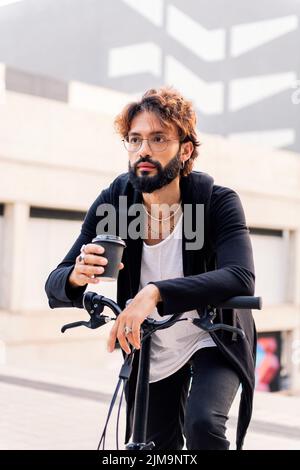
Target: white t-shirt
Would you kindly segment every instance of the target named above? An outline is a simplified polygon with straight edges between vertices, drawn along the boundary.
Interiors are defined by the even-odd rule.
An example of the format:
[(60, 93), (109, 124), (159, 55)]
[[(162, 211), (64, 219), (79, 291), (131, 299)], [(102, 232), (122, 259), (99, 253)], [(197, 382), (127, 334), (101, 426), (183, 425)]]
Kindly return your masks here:
[[(166, 329), (158, 331), (152, 334), (151, 350), (150, 357), (150, 373), (149, 382), (155, 382), (163, 379), (171, 375), (181, 368), (190, 358), (196, 351), (204, 347), (208, 347), (217, 346), (208, 333), (187, 321), (183, 321), (175, 324)], [(149, 282), (180, 277), (184, 277), (182, 261), (182, 224), (183, 216), (182, 213), (171, 235), (155, 245), (148, 245), (143, 241), (142, 259), (141, 263), (140, 290)], [(199, 318), (197, 310), (184, 312), (180, 318)], [(171, 314), (161, 317), (155, 309), (149, 317), (159, 320), (170, 318)]]

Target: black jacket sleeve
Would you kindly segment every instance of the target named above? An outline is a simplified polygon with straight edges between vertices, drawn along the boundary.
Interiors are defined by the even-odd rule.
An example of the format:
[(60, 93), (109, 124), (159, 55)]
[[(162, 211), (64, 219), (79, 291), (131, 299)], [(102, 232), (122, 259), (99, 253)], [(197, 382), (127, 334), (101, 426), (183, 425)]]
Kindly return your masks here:
[(96, 216), (97, 207), (101, 204), (106, 203), (110, 203), (110, 188), (108, 188), (103, 190), (88, 211), (83, 222), (79, 236), (68, 253), (59, 265), (49, 275), (45, 285), (46, 293), (48, 297), (49, 305), (52, 308), (65, 307), (73, 307), (82, 308), (82, 298), (87, 286), (75, 288), (71, 287), (68, 281), (70, 275), (75, 265), (76, 258), (80, 253), (81, 245), (90, 243), (96, 235), (96, 226), (100, 218)]
[(216, 186), (212, 194), (210, 211), (212, 245), (213, 245), (216, 257), (217, 269), (197, 275), (152, 282), (158, 287), (162, 300), (157, 306), (158, 312), (161, 316), (193, 310), (209, 304), (216, 304), (234, 296), (254, 294), (254, 285), (255, 277), (251, 243), (244, 213), (239, 196), (231, 189), (224, 187)]

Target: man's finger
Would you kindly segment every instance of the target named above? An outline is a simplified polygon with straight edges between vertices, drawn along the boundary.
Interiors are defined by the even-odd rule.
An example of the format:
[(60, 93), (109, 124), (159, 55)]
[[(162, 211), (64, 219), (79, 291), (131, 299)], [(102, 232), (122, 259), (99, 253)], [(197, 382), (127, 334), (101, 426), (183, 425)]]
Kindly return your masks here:
[(117, 335), (118, 339), (118, 340), (122, 349), (126, 352), (124, 353), (130, 354), (131, 351), (128, 343), (127, 342), (126, 338), (123, 331), (122, 333), (121, 333)]
[(125, 353), (130, 354), (131, 351), (126, 338), (124, 330), (125, 326), (125, 320), (122, 318), (119, 323), (118, 328), (117, 336), (119, 343), (121, 347), (125, 352)]
[(132, 330), (133, 346), (137, 349), (141, 348), (140, 347), (140, 324), (134, 322), (132, 326)]
[(96, 245), (96, 244), (91, 243), (86, 245), (85, 244), (84, 252), (88, 254), (88, 253), (97, 254), (103, 254), (105, 251), (104, 247), (100, 245)]

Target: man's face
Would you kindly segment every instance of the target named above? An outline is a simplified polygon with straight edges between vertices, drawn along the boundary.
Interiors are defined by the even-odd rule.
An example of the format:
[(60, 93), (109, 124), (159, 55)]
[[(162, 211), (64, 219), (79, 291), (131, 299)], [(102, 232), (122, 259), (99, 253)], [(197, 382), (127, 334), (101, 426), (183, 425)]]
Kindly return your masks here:
[[(134, 188), (145, 193), (150, 193), (168, 184), (176, 178), (179, 174), (181, 166), (180, 155), (180, 145), (178, 133), (175, 125), (168, 127), (163, 127), (156, 115), (154, 113), (145, 111), (138, 114), (132, 121), (128, 137), (135, 142), (141, 139), (150, 139), (148, 140), (143, 140), (140, 148), (134, 152), (128, 152), (129, 158), (129, 178)], [(166, 148), (161, 151), (155, 148), (155, 142), (166, 141)]]

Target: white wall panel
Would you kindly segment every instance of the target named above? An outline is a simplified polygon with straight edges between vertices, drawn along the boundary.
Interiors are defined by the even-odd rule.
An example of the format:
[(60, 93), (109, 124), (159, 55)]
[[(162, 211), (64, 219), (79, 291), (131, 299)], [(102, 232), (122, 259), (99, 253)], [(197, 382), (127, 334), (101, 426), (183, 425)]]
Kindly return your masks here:
[(256, 295), (263, 296), (263, 305), (274, 305), (284, 303), (287, 299), (287, 277), (288, 273), (287, 268), (287, 262), (288, 258), (287, 253), (288, 248), (287, 243), (284, 237), (264, 235), (260, 235), (252, 234), (251, 238), (253, 249), (256, 274)]

